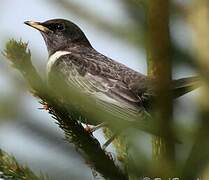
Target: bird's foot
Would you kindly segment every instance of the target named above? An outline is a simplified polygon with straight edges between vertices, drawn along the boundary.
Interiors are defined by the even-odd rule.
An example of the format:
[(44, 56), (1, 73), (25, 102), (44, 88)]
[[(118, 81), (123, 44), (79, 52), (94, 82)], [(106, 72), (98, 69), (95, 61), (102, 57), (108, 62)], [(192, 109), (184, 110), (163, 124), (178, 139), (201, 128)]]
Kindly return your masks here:
[(101, 128), (107, 126), (107, 123), (103, 122), (104, 123), (98, 124), (98, 125), (91, 128), (92, 133)]
[(92, 134), (92, 133), (101, 128), (106, 126), (107, 124), (104, 122), (96, 126), (92, 127), (91, 127), (87, 124), (85, 128), (86, 131)]
[(90, 129), (92, 129), (87, 123), (85, 128), (84, 128), (86, 132), (89, 132), (87, 133), (92, 134), (92, 130)]

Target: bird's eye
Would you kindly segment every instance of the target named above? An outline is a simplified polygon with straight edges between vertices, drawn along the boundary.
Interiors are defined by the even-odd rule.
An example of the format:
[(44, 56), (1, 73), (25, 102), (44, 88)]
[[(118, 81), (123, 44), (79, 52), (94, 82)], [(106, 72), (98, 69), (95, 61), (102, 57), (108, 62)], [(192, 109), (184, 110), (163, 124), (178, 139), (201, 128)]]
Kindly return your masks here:
[(55, 30), (60, 30), (58, 31), (64, 30), (64, 25), (62, 24), (55, 24), (54, 27)]
[(65, 28), (63, 24), (57, 23), (53, 23), (55, 24), (50, 24), (47, 26), (50, 30), (55, 31), (61, 31), (65, 29), (63, 28)]

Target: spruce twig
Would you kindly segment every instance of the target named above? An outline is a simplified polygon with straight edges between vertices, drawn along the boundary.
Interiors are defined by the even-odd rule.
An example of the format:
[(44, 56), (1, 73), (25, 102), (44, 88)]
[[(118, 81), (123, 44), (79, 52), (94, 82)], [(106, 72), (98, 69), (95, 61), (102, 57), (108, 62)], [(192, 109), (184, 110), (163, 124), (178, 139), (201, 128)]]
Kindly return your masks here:
[(1, 150), (0, 151), (0, 179), (9, 180), (30, 180), (43, 180), (47, 179), (46, 177), (42, 176), (39, 177), (32, 172), (28, 167), (19, 165), (15, 158), (12, 156)]
[(18, 42), (14, 40), (10, 40), (7, 44), (4, 54), (10, 61), (14, 67), (18, 69), (21, 73), (28, 83), (34, 96), (40, 98), (43, 104), (47, 105), (48, 110), (58, 122), (59, 126), (64, 130), (67, 141), (74, 144), (80, 151), (83, 156), (90, 166), (92, 168), (101, 174), (104, 178), (111, 179), (127, 179), (127, 176), (116, 166), (114, 162), (104, 150), (100, 146), (97, 140), (90, 134), (86, 131), (78, 120), (83, 117), (78, 112), (74, 113), (70, 113), (65, 104), (59, 101), (52, 91), (47, 88), (46, 83), (44, 83), (34, 67), (33, 66), (31, 60), (31, 54), (27, 47), (29, 45), (26, 43), (21, 42), (23, 41)]

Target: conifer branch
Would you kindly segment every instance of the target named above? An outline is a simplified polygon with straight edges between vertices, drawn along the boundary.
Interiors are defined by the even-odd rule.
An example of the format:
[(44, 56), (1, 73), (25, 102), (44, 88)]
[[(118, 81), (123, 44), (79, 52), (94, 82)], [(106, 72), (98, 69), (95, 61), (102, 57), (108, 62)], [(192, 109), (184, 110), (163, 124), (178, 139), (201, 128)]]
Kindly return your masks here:
[(30, 180), (46, 180), (47, 178), (42, 175), (39, 177), (32, 172), (28, 167), (19, 165), (15, 158), (12, 156), (1, 150), (0, 151), (0, 179), (9, 180)]
[(122, 172), (115, 164), (113, 159), (102, 149), (99, 143), (93, 136), (93, 135), (87, 132), (79, 121), (78, 122), (79, 118), (85, 118), (80, 115), (78, 111), (74, 112), (75, 111), (69, 112), (69, 108), (66, 108), (67, 104), (65, 104), (57, 99), (57, 97), (52, 91), (47, 88), (46, 83), (44, 83), (34, 67), (33, 66), (31, 60), (31, 54), (29, 49), (28, 51), (28, 43), (18, 42), (14, 40), (10, 40), (7, 44), (4, 54), (10, 61), (15, 68), (19, 70), (25, 79), (28, 83), (30, 88), (33, 95), (41, 99), (41, 104), (47, 105), (47, 109), (54, 119), (56, 119), (60, 127), (64, 130), (67, 141), (74, 144), (81, 153), (85, 159), (89, 166), (101, 174), (104, 178), (109, 179), (119, 179), (123, 180), (127, 179), (127, 175)]

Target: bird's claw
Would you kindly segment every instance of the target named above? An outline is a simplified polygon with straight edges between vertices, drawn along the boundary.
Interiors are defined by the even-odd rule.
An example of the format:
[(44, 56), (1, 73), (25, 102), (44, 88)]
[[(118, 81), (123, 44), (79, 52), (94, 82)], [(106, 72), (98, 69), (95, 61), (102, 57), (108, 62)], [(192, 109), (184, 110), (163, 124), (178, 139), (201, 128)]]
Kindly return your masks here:
[(101, 128), (107, 125), (106, 124), (104, 121), (103, 123), (96, 125), (98, 126), (91, 127), (87, 124), (85, 128), (86, 131), (92, 134), (92, 133)]
[(89, 132), (87, 133), (92, 134), (92, 128), (87, 124), (85, 128), (84, 128), (86, 132)]

